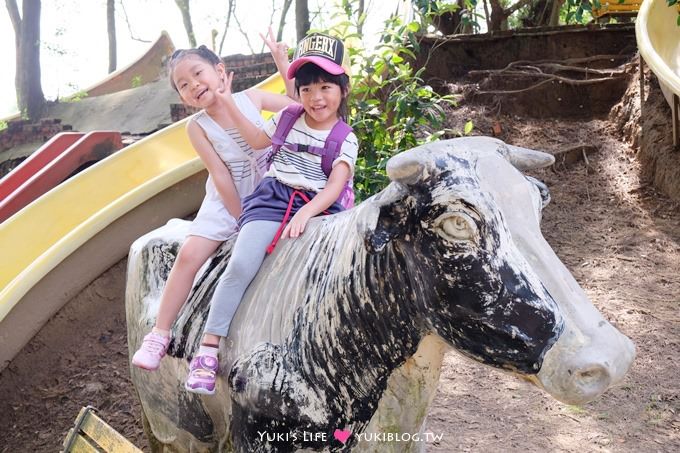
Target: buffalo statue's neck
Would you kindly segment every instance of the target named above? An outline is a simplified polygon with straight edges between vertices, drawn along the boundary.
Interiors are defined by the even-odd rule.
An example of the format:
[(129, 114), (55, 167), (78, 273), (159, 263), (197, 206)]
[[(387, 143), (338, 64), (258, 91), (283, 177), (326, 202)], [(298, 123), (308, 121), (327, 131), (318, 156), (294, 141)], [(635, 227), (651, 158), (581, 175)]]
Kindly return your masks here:
[[(415, 256), (401, 243), (388, 244), (380, 253), (368, 253), (356, 221), (362, 214), (360, 208), (325, 220), (316, 228), (308, 230), (295, 246), (281, 250), (277, 258), (284, 263), (295, 263), (295, 271), (287, 274), (285, 293), (304, 296), (292, 316), (292, 328), (280, 343), (260, 343), (241, 355), (231, 368), (229, 379), (233, 399), (232, 425), (233, 441), (237, 451), (294, 451), (299, 448), (342, 450), (350, 447), (332, 439), (335, 429), (347, 429), (354, 433), (361, 432), (370, 422), (386, 389), (391, 373), (415, 353), (426, 331), (418, 308), (426, 297), (420, 277), (412, 270), (417, 268)], [(278, 439), (259, 439), (258, 433), (275, 431), (296, 434)], [(332, 441), (302, 441), (305, 432), (319, 432)]]
[[(328, 272), (319, 273), (314, 288), (325, 288), (327, 292), (317, 297), (317, 291), (310, 290), (310, 298), (295, 317), (293, 331), (284, 344), (295, 366), (314, 388), (324, 389), (328, 406), (336, 417), (343, 418), (345, 423), (367, 423), (375, 410), (391, 373), (415, 353), (423, 332), (418, 328), (417, 293), (411, 290), (413, 277), (407, 271), (412, 267), (398, 245), (388, 245), (380, 254), (368, 254), (361, 238), (349, 231), (354, 239), (340, 247), (329, 246), (337, 255), (330, 260), (339, 263), (339, 267), (329, 267)], [(349, 268), (342, 270), (345, 261), (350, 260)], [(334, 234), (324, 234), (323, 238), (333, 238)], [(343, 256), (351, 250), (352, 256)]]

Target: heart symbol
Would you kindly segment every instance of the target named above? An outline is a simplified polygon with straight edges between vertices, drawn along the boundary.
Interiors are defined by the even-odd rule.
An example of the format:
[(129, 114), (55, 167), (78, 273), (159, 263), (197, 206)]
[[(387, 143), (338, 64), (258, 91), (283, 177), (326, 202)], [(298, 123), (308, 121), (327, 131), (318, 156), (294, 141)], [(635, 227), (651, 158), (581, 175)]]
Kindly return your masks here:
[(342, 430), (336, 429), (333, 434), (335, 438), (341, 442), (341, 443), (345, 444), (347, 440), (351, 435), (351, 432), (347, 430)]

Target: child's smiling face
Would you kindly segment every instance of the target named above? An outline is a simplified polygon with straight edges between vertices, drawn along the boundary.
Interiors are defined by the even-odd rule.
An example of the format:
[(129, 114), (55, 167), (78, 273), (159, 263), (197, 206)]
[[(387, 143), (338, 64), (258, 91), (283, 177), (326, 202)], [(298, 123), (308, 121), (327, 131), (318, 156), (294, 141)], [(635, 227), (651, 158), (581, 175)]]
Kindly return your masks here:
[(314, 129), (325, 130), (331, 129), (338, 119), (338, 109), (342, 100), (343, 94), (340, 86), (333, 83), (323, 81), (319, 81), (306, 85), (299, 86), (299, 93), (301, 102), (307, 115), (305, 119), (308, 126)]
[(213, 104), (217, 96), (217, 90), (221, 88), (224, 75), (224, 67), (222, 64), (214, 65), (207, 61), (199, 57), (193, 56), (188, 56), (177, 63), (173, 70), (172, 77), (178, 92), (183, 102), (188, 105), (197, 108), (206, 108)]

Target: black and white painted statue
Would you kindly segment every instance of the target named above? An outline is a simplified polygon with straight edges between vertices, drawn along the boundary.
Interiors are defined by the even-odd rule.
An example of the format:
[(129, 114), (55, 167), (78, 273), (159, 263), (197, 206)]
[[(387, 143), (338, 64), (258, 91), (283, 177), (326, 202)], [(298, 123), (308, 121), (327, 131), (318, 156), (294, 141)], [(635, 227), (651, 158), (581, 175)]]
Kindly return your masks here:
[[(250, 286), (221, 347), (221, 374), (215, 396), (198, 396), (183, 389), (190, 358), (197, 349), (207, 314), (210, 296), (230, 254), (231, 242), (227, 242), (199, 276), (194, 289), (173, 330), (174, 341), (159, 371), (149, 373), (132, 366), (132, 377), (141, 400), (147, 427), (154, 441), (180, 451), (348, 451), (363, 452), (419, 451), (422, 446), (413, 442), (381, 442), (367, 433), (419, 433), (438, 384), (442, 355), (450, 348), (480, 362), (526, 377), (560, 401), (575, 405), (589, 401), (623, 378), (635, 356), (634, 344), (601, 316), (540, 233), (540, 217), (549, 195), (544, 185), (520, 171), (550, 165), (554, 160), (547, 154), (511, 146), (490, 137), (465, 137), (424, 145), (393, 157), (386, 166), (392, 184), (350, 211), (312, 220), (301, 238), (281, 242)], [(129, 251), (127, 305), (129, 350), (134, 352), (153, 324), (164, 283), (188, 223), (178, 221), (138, 239)]]

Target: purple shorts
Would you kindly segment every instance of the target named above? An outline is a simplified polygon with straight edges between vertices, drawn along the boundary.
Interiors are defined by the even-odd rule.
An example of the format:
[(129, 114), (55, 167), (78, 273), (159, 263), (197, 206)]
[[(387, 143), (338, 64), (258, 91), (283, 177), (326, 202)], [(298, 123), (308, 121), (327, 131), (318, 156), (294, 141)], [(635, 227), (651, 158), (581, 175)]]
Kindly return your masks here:
[[(296, 189), (283, 184), (273, 177), (266, 177), (259, 183), (254, 192), (242, 199), (242, 213), (238, 222), (241, 227), (250, 221), (259, 220), (265, 220), (278, 222), (282, 222), (289, 203), (291, 195)], [(296, 196), (291, 210), (289, 220), (301, 208), (307, 203), (300, 197)], [(334, 214), (344, 210), (343, 206), (337, 201), (325, 210), (330, 214)], [(311, 200), (317, 193), (313, 191), (297, 190), (303, 193)]]

